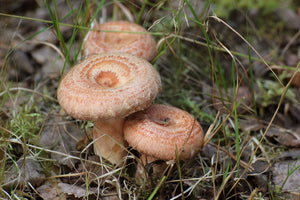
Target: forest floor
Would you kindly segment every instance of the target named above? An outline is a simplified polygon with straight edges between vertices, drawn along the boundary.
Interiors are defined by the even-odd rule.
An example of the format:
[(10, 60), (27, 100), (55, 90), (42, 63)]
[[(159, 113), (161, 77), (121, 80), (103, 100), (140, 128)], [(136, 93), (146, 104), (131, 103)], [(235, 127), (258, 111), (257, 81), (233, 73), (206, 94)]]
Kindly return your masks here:
[[(146, 1), (65, 1), (61, 0), (51, 1), (27, 0), (10, 1), (0, 0), (0, 72), (1, 76), (0, 89), (0, 199), (300, 199), (300, 6), (299, 1), (265, 1), (261, 4), (251, 1), (236, 3), (217, 0), (214, 4), (207, 0)], [(150, 170), (145, 170), (147, 179), (141, 182), (134, 178), (135, 161), (139, 161), (138, 157), (127, 156), (134, 161), (120, 167), (113, 166), (94, 155), (91, 138), (92, 122), (85, 122), (74, 119), (63, 113), (56, 97), (57, 88), (63, 73), (81, 60), (81, 47), (90, 22), (94, 17), (99, 23), (114, 20), (125, 20), (135, 22), (148, 29), (157, 42), (158, 56), (151, 62), (161, 75), (162, 83), (162, 90), (155, 103), (169, 104), (180, 108), (194, 115), (202, 126), (206, 134), (207, 142), (200, 153), (190, 161), (167, 163), (168, 170), (161, 174), (155, 174)], [(162, 163), (151, 163), (148, 168)]]

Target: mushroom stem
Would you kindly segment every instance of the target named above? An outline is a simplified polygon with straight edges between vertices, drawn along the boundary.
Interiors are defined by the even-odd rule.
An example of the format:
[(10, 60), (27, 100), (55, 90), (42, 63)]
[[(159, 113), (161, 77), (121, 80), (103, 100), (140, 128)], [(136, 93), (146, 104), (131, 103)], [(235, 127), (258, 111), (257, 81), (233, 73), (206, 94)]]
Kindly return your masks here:
[(123, 133), (123, 127), (124, 119), (109, 119), (111, 120), (97, 121), (95, 122), (95, 126), (93, 130), (93, 139), (95, 140), (94, 145), (93, 144), (95, 154), (104, 158), (113, 164), (118, 165), (122, 164), (126, 155), (125, 144)]
[(97, 155), (101, 155), (113, 164), (121, 164), (126, 151), (123, 147), (124, 143), (123, 136), (123, 128), (124, 118), (129, 115), (138, 111), (148, 108), (159, 93), (161, 89), (161, 82), (159, 74), (149, 62), (141, 58), (125, 53), (106, 53), (97, 55), (91, 56), (73, 67), (64, 75), (58, 88), (57, 95), (58, 101), (64, 111), (74, 118), (82, 120), (91, 120), (95, 121), (94, 135), (93, 138), (97, 140), (94, 145), (94, 149)]

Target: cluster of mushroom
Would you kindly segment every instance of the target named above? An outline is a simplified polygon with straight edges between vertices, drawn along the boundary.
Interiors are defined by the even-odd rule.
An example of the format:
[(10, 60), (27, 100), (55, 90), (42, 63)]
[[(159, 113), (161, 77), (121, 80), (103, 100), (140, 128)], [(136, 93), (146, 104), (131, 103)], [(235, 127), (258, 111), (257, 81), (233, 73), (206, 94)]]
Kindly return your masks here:
[(84, 60), (70, 69), (63, 77), (57, 91), (57, 97), (60, 104), (67, 114), (77, 119), (95, 121), (95, 126), (93, 130), (94, 148), (96, 154), (116, 165), (123, 163), (126, 157), (126, 142), (141, 153), (162, 160), (173, 160), (177, 158), (187, 159), (192, 157), (201, 150), (203, 141), (203, 132), (201, 127), (194, 117), (182, 110), (168, 105), (151, 104), (161, 91), (161, 81), (158, 71), (149, 63), (156, 55), (156, 43), (150, 34), (142, 34), (147, 31), (141, 26), (129, 22), (120, 21), (110, 22), (93, 26), (99, 31), (90, 31), (87, 35), (84, 42)]

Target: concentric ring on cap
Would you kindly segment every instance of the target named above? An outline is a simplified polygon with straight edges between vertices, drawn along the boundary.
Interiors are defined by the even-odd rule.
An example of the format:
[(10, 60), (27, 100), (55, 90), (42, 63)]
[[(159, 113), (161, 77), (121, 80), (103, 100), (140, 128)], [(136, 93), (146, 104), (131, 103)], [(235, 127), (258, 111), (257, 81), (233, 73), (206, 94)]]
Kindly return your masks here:
[(161, 90), (161, 82), (159, 74), (149, 62), (141, 58), (125, 53), (106, 53), (88, 57), (88, 58), (70, 69), (63, 78), (58, 88), (57, 97), (60, 104), (65, 111), (71, 116), (77, 119), (86, 120), (102, 120), (116, 118), (122, 118), (132, 113), (149, 107)]
[(192, 115), (182, 110), (172, 106), (159, 104), (155, 104), (147, 109), (133, 114), (125, 121), (124, 128), (124, 136), (126, 141), (135, 149), (143, 154), (164, 160), (172, 160), (176, 158), (176, 147), (181, 160), (189, 159), (201, 150), (203, 143), (203, 131), (201, 126)]

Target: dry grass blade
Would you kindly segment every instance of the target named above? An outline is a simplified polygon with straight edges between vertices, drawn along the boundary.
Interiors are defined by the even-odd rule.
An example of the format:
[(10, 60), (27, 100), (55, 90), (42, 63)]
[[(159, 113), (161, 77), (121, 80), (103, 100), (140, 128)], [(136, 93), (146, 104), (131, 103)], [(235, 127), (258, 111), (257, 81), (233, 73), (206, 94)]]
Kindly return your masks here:
[(216, 16), (210, 16), (210, 18), (212, 18), (219, 22), (221, 22), (223, 24), (231, 30), (243, 40), (256, 54), (261, 60), (269, 69), (274, 75), (279, 83), (283, 86), (283, 85), (282, 81), (278, 78), (277, 74), (276, 74), (265, 60), (260, 54), (242, 35), (233, 28), (227, 23), (221, 19)]
[[(140, 1), (33, 1), (20, 0), (16, 2), (4, 0), (0, 10), (0, 25), (2, 29), (0, 40), (0, 63), (1, 67), (0, 94), (0, 158), (1, 182), (0, 199), (52, 199), (59, 196), (65, 199), (236, 199), (291, 199), (300, 195), (289, 183), (298, 182), (299, 164), (299, 152), (292, 149), (299, 147), (300, 136), (299, 41), (300, 37), (297, 8), (300, 4), (295, 1), (284, 2), (280, 0), (262, 1), (258, 4), (251, 2), (235, 2), (234, 9), (231, 2), (219, 0), (212, 2), (208, 0)], [(162, 84), (160, 95), (148, 104), (168, 104), (192, 114), (194, 122), (198, 121), (206, 133), (203, 138), (204, 143), (200, 152), (195, 152), (190, 160), (180, 160), (186, 151), (176, 142), (173, 161), (145, 159), (137, 150), (127, 148), (127, 144), (108, 136), (105, 130), (92, 142), (92, 132), (99, 123), (76, 120), (66, 114), (56, 99), (57, 91), (65, 70), (85, 59), (83, 55), (84, 39), (89, 31), (116, 34), (153, 37), (157, 55), (150, 63), (160, 75)], [(97, 157), (93, 145), (106, 136), (125, 152), (121, 157), (125, 162), (119, 167), (110, 163), (102, 153)], [(121, 30), (114, 31), (109, 28), (99, 31), (92, 25), (125, 20), (133, 22), (143, 27), (143, 31)], [(97, 85), (109, 82), (101, 76), (94, 76), (94, 68), (91, 74), (83, 76)], [(99, 106), (92, 106), (84, 100), (82, 106), (94, 111), (96, 107), (106, 107), (99, 99), (106, 95), (102, 92), (96, 100)], [(172, 123), (165, 116), (154, 121), (166, 130)], [(119, 91), (110, 101), (128, 107)], [(195, 122), (182, 143), (185, 148), (193, 137), (192, 130), (196, 129)], [(37, 174), (36, 180), (28, 179), (28, 169)], [(64, 104), (69, 105), (74, 96), (70, 95)], [(115, 39), (115, 44), (119, 43), (123, 38)], [(68, 84), (73, 86), (82, 79)], [(117, 122), (112, 122), (112, 127), (117, 127)], [(139, 88), (144, 91), (144, 86), (138, 84)], [(150, 92), (145, 92), (142, 96), (148, 96)], [(132, 102), (139, 99), (131, 97)], [(110, 36), (105, 40), (114, 40)], [(166, 139), (172, 141), (172, 135)], [(101, 146), (108, 146), (105, 141)]]

